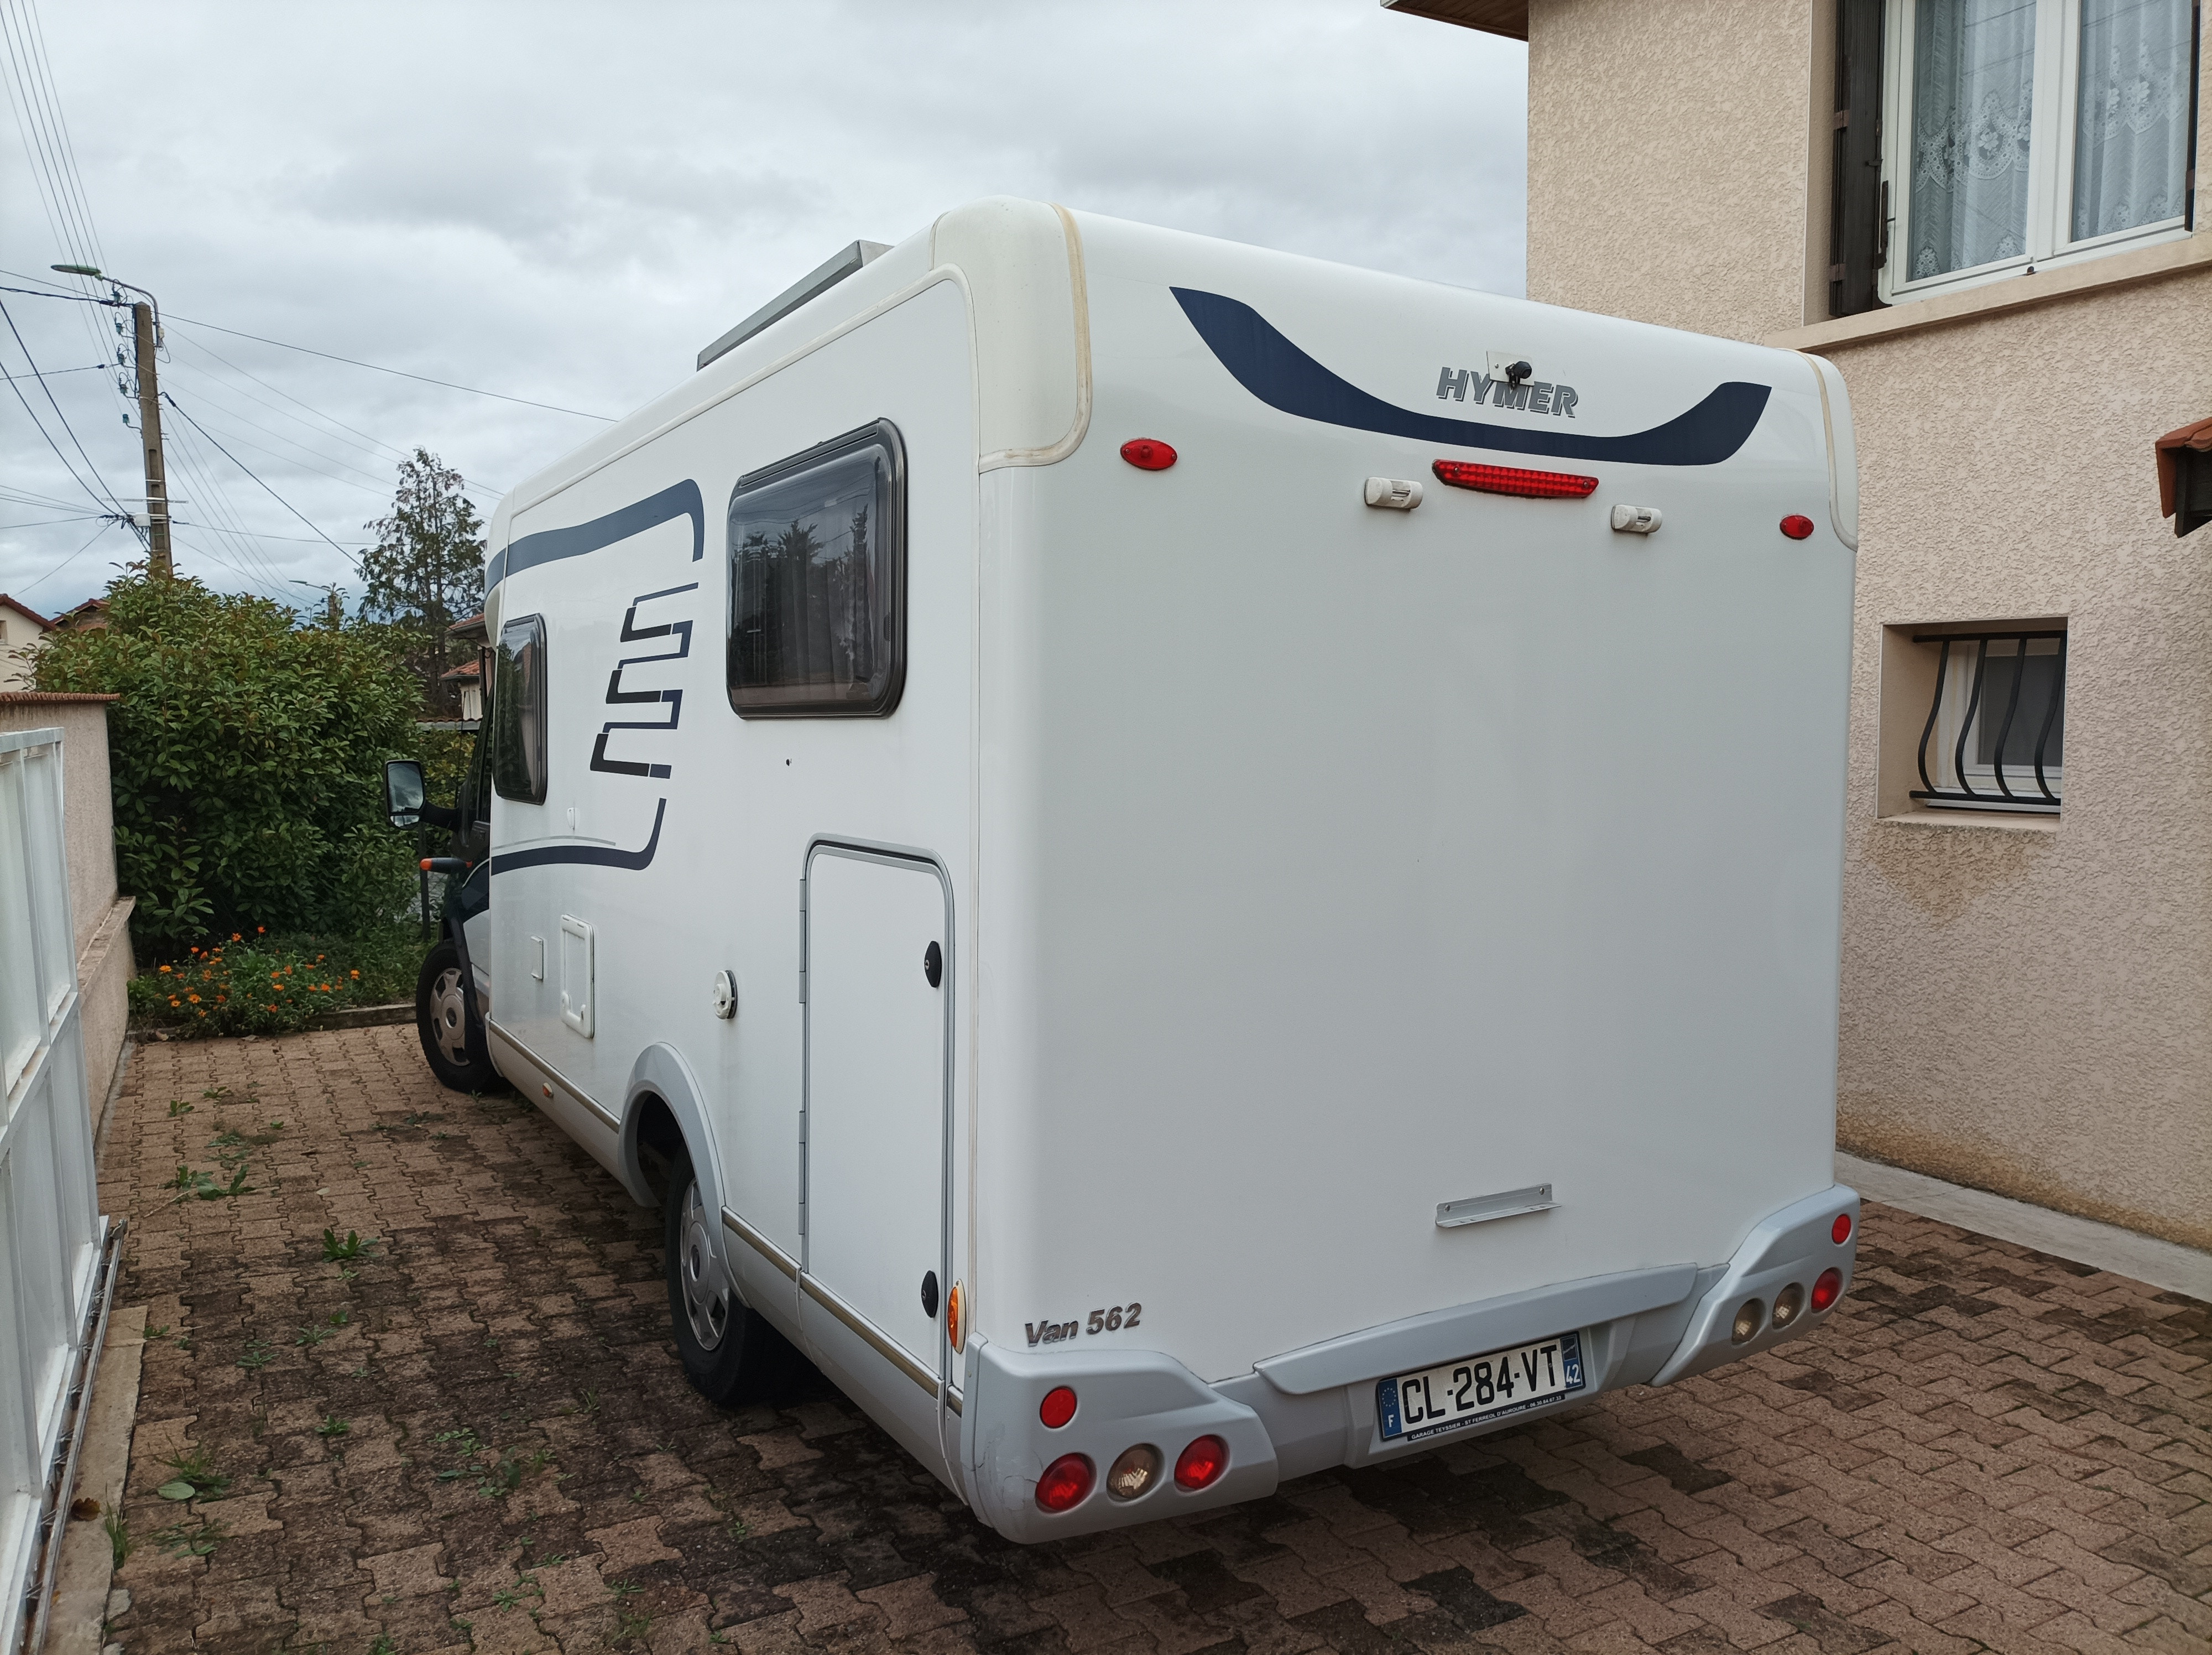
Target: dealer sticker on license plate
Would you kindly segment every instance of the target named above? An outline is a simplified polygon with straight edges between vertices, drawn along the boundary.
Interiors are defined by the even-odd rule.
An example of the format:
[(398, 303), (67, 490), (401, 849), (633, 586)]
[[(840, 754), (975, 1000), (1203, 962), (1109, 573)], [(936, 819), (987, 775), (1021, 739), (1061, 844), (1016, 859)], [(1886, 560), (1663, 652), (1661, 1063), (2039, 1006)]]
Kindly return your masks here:
[(1376, 1405), (1382, 1436), (1385, 1440), (1412, 1440), (1449, 1431), (1467, 1424), (1498, 1418), (1584, 1388), (1578, 1333), (1571, 1332), (1511, 1348), (1496, 1351), (1379, 1381)]

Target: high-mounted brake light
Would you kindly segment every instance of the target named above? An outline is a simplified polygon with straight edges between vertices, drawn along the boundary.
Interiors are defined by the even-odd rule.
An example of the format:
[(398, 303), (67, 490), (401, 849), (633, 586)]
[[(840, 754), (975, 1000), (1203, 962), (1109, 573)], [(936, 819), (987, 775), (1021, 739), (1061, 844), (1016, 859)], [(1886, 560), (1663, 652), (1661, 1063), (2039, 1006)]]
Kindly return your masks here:
[(1793, 539), (1801, 540), (1811, 537), (1815, 526), (1812, 519), (1805, 515), (1794, 514), (1784, 517), (1779, 522), (1780, 532)]
[(1597, 486), (1598, 479), (1593, 477), (1492, 465), (1439, 459), (1432, 463), (1432, 472), (1440, 482), (1462, 489), (1530, 498), (1580, 498), (1590, 495)]
[(1178, 1457), (1174, 1474), (1176, 1485), (1188, 1491), (1201, 1490), (1217, 1481), (1226, 1468), (1229, 1451), (1223, 1439), (1211, 1434), (1198, 1438), (1187, 1445)]
[(1839, 1299), (1843, 1288), (1842, 1278), (1839, 1269), (1832, 1268), (1824, 1271), (1816, 1280), (1811, 1293), (1811, 1307), (1815, 1311), (1825, 1311)]
[(1036, 1485), (1036, 1496), (1038, 1505), (1048, 1512), (1064, 1512), (1081, 1502), (1091, 1491), (1096, 1474), (1092, 1463), (1085, 1456), (1070, 1453), (1059, 1457), (1048, 1467)]
[(1048, 1428), (1057, 1429), (1066, 1426), (1074, 1416), (1077, 1409), (1077, 1394), (1069, 1387), (1062, 1385), (1053, 1389), (1043, 1397), (1040, 1409), (1040, 1419)]
[(1175, 465), (1178, 457), (1176, 449), (1166, 442), (1153, 439), (1134, 439), (1121, 445), (1119, 452), (1122, 459), (1134, 467), (1150, 471), (1162, 471)]
[(1832, 1242), (1840, 1246), (1849, 1240), (1853, 1228), (1852, 1220), (1848, 1214), (1840, 1214), (1836, 1218), (1832, 1227)]

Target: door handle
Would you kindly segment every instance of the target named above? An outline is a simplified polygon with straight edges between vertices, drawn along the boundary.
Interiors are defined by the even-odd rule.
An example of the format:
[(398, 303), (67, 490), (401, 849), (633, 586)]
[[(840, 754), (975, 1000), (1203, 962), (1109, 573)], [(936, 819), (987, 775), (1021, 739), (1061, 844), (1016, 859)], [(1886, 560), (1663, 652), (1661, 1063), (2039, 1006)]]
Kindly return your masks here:
[(928, 983), (933, 989), (940, 985), (942, 975), (942, 953), (939, 943), (933, 940), (927, 946), (923, 958), (923, 971)]
[(926, 1315), (933, 1320), (937, 1314), (939, 1294), (939, 1284), (934, 1270), (926, 1272), (921, 1286), (921, 1299)]

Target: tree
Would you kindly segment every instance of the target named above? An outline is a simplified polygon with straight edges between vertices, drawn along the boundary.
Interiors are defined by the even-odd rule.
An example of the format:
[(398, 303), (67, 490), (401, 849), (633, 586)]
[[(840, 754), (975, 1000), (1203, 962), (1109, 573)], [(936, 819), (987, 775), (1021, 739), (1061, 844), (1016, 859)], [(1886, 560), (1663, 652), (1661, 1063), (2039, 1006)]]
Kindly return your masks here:
[(381, 820), (380, 775), (383, 760), (410, 750), (418, 705), (413, 684), (377, 628), (299, 628), (294, 611), (261, 598), (216, 593), (187, 576), (149, 580), (142, 563), (106, 590), (108, 626), (53, 632), (36, 658), (40, 691), (118, 694), (107, 728), (119, 884), (139, 898), (132, 926), (142, 943), (169, 953), (211, 932), (315, 928), (351, 931), (392, 921), (409, 894), (408, 845)]
[(422, 687), (423, 706), (439, 716), (455, 716), (458, 709), (459, 689), (441, 682), (443, 673), (460, 659), (447, 633), (453, 622), (480, 611), (483, 602), (482, 521), (464, 492), (461, 475), (419, 447), (398, 468), (399, 481), (391, 513), (366, 525), (379, 538), (362, 560), (364, 617), (391, 626), (402, 656)]

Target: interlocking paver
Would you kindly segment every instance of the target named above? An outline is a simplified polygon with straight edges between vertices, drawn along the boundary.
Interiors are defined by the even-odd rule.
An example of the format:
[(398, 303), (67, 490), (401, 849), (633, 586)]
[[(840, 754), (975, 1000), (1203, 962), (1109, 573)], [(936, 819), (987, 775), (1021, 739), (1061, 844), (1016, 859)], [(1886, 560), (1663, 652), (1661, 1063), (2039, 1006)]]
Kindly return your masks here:
[[(133, 1060), (101, 1172), (106, 1210), (130, 1214), (125, 1301), (148, 1305), (149, 1336), (125, 1511), (137, 1548), (117, 1579), (133, 1596), (112, 1634), (131, 1652), (323, 1648), (331, 1655), (739, 1650), (748, 1655), (1042, 1655), (1462, 1652), (1807, 1655), (2208, 1650), (2212, 1637), (2212, 1306), (1875, 1205), (1865, 1210), (1857, 1284), (1826, 1325), (1783, 1349), (1660, 1391), (1640, 1388), (1389, 1469), (1322, 1473), (1232, 1511), (1041, 1548), (1007, 1545), (818, 1378), (771, 1404), (718, 1413), (686, 1387), (667, 1337), (658, 1218), (514, 1096), (465, 1098), (435, 1087), (406, 1028), (143, 1048)], [(242, 1141), (252, 1193), (214, 1202), (172, 1200), (178, 1165), (211, 1168)], [(155, 1492), (194, 1453), (231, 1478), (227, 1498), (170, 1503)], [(360, 1258), (325, 1259), (324, 1229), (375, 1238)]]

